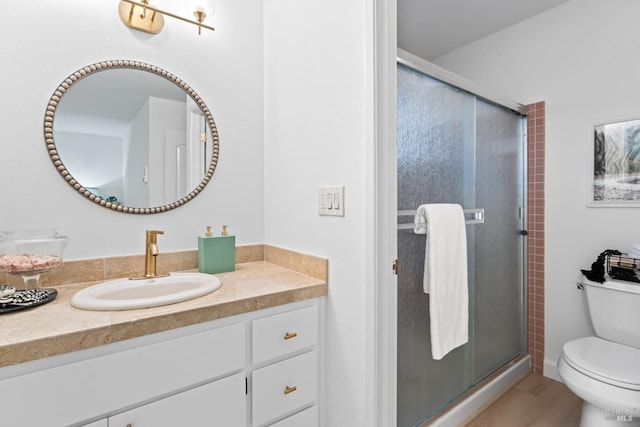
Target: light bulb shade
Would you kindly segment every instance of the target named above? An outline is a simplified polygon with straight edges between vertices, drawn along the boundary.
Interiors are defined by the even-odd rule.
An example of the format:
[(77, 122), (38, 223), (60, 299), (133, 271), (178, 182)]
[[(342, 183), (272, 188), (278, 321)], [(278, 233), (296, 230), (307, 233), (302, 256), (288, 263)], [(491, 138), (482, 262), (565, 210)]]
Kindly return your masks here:
[(215, 6), (211, 0), (187, 0), (186, 6), (188, 13), (196, 15), (196, 17), (201, 14), (204, 14), (205, 17), (213, 15), (215, 11)]

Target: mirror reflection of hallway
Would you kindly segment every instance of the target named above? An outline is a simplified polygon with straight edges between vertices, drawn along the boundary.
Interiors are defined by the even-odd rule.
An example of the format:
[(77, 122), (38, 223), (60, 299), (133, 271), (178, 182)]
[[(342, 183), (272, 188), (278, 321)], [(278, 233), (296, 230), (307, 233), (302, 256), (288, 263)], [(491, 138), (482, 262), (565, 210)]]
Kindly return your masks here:
[[(47, 146), (53, 146), (65, 173), (70, 174), (82, 188), (80, 192), (90, 199), (117, 210), (151, 213), (179, 206), (192, 198), (207, 184), (217, 166), (218, 138), (216, 127), (208, 108), (194, 90), (181, 80), (166, 71), (144, 64), (126, 62), (133, 65), (102, 66), (74, 82), (66, 88), (55, 106), (50, 132), (52, 137)], [(45, 122), (45, 136), (48, 129)]]

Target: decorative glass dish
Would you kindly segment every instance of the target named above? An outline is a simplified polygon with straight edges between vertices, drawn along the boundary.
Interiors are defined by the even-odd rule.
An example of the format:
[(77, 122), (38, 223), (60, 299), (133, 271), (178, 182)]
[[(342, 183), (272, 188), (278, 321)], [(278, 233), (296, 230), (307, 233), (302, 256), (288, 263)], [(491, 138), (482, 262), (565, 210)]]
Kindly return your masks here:
[(0, 271), (22, 276), (25, 290), (38, 288), (40, 274), (60, 266), (63, 261), (63, 252), (68, 242), (68, 238), (64, 236), (58, 236), (55, 229), (42, 229), (38, 230), (30, 230), (6, 232), (0, 232)]

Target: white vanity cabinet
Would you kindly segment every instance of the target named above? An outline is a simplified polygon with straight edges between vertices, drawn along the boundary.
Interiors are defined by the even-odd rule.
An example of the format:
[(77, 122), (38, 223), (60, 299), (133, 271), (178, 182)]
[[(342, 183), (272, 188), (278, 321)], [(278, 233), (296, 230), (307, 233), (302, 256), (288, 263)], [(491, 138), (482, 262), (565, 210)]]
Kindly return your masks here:
[(105, 419), (97, 421), (96, 421), (89, 424), (85, 424), (82, 426), (80, 427), (108, 427), (108, 421)]
[(271, 425), (268, 427), (311, 427), (318, 426), (319, 421), (318, 406), (314, 406), (288, 417), (281, 421)]
[[(252, 377), (252, 427), (268, 426), (276, 420), (278, 425), (295, 425), (295, 418), (300, 410), (317, 404), (319, 392), (319, 362), (318, 353), (319, 331), (319, 312), (317, 304), (307, 307), (254, 320), (252, 324), (252, 359), (254, 366)], [(319, 426), (318, 417), (307, 411), (304, 424), (299, 425), (306, 427)], [(289, 417), (293, 419), (288, 421), (282, 417)]]
[(245, 373), (239, 373), (229, 377), (191, 389), (131, 410), (113, 416), (108, 419), (108, 427), (175, 427), (179, 426), (198, 427), (209, 427), (213, 425), (228, 427), (246, 427)]
[(205, 426), (240, 427), (287, 426), (313, 427), (319, 425), (319, 327), (320, 297), (234, 316), (22, 364), (0, 368), (0, 395), (5, 406), (13, 409), (2, 413), (0, 425), (27, 427), (57, 426), (110, 427), (194, 427)]

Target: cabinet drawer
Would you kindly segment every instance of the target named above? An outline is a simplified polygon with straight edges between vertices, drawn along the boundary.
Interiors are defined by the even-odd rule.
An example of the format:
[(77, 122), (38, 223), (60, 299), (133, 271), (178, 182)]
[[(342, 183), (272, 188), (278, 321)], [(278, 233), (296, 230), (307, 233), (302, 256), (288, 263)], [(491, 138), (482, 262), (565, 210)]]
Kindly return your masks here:
[(318, 410), (317, 405), (307, 409), (269, 426), (270, 427), (319, 427)]
[[(245, 323), (227, 326), (77, 362), (0, 381), (0, 394), (6, 407), (13, 409), (3, 413), (0, 422), (0, 426), (54, 426), (71, 425), (101, 414), (117, 411), (128, 405), (138, 404), (243, 368), (245, 364), (246, 346)], [(11, 392), (14, 390), (29, 390), (29, 398), (25, 398), (22, 393)], [(37, 411), (33, 411), (33, 402), (44, 402)]]
[(240, 373), (145, 405), (109, 418), (109, 427), (174, 427), (178, 426), (201, 427), (208, 427), (214, 425), (228, 427), (242, 427), (246, 425), (246, 411), (245, 378), (244, 373)]
[(253, 372), (252, 388), (253, 412), (253, 425), (258, 426), (285, 414), (312, 403), (317, 400), (318, 390), (318, 364), (316, 350), (264, 367)]
[(255, 320), (252, 323), (252, 341), (253, 363), (255, 364), (314, 345), (318, 342), (319, 327), (318, 312), (318, 305), (308, 307)]

